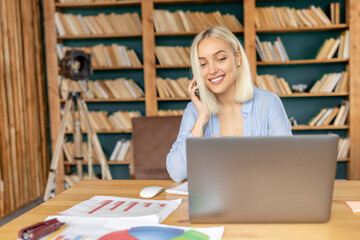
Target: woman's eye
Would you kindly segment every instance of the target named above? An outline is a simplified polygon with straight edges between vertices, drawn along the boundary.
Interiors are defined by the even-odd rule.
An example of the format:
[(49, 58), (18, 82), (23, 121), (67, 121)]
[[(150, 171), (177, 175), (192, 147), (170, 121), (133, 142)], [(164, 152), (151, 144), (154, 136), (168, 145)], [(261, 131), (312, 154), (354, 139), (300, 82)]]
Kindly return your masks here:
[(224, 57), (217, 60), (221, 62), (227, 59), (225, 58), (227, 57)]
[(206, 63), (200, 63), (201, 68), (202, 67), (206, 66)]

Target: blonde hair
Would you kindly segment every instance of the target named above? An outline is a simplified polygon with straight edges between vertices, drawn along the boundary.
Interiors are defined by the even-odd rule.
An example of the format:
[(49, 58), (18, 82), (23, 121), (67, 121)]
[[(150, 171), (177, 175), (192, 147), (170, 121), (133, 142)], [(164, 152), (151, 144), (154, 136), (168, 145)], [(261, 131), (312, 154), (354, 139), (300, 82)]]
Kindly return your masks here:
[(251, 73), (248, 61), (244, 50), (240, 42), (237, 38), (231, 31), (224, 27), (220, 26), (215, 26), (204, 30), (197, 35), (194, 40), (191, 46), (191, 66), (193, 74), (196, 80), (199, 87), (199, 91), (201, 100), (208, 108), (211, 113), (215, 114), (219, 112), (219, 105), (214, 93), (209, 90), (205, 85), (205, 83), (201, 73), (201, 68), (199, 60), (197, 51), (200, 41), (207, 38), (217, 38), (229, 43), (233, 51), (234, 55), (240, 53), (241, 57), (241, 62), (239, 67), (237, 67), (236, 72), (237, 79), (236, 80), (236, 88), (234, 100), (243, 103), (253, 98), (253, 92), (254, 88), (252, 80)]

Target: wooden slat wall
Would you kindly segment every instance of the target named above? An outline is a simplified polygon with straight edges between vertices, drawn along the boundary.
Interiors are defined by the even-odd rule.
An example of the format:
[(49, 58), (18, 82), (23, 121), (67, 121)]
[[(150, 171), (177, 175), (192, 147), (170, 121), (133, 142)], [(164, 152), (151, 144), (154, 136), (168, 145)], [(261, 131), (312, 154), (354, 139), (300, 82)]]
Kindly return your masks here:
[(14, 0), (12, 1), (1, 1), (0, 6), (0, 99), (0, 154), (1, 178), (4, 188), (0, 198), (0, 216), (8, 214), (42, 196), (46, 182), (49, 156), (48, 152), (47, 129), (46, 100), (43, 53), (40, 12), (40, 0)]

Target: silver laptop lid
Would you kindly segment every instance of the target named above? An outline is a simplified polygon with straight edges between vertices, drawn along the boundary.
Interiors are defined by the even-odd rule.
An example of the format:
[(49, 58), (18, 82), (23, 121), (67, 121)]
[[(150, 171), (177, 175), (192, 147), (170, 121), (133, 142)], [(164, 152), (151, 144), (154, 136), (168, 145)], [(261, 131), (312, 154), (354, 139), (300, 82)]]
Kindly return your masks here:
[(207, 138), (188, 138), (187, 143), (187, 155), (189, 199), (189, 211), (190, 221), (194, 223), (256, 222), (325, 222), (329, 220), (331, 207), (333, 186), (335, 177), (338, 137), (337, 135), (298, 135), (296, 136), (259, 137), (229, 137)]

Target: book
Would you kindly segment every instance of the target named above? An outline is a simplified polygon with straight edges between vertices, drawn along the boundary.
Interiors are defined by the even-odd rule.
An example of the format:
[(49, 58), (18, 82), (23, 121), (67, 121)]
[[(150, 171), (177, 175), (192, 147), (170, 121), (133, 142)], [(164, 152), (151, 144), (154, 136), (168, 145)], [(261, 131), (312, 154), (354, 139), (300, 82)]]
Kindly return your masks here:
[(111, 161), (115, 161), (116, 157), (118, 154), (120, 147), (121, 149), (122, 141), (120, 140), (118, 141), (117, 142), (110, 156), (109, 160)]

